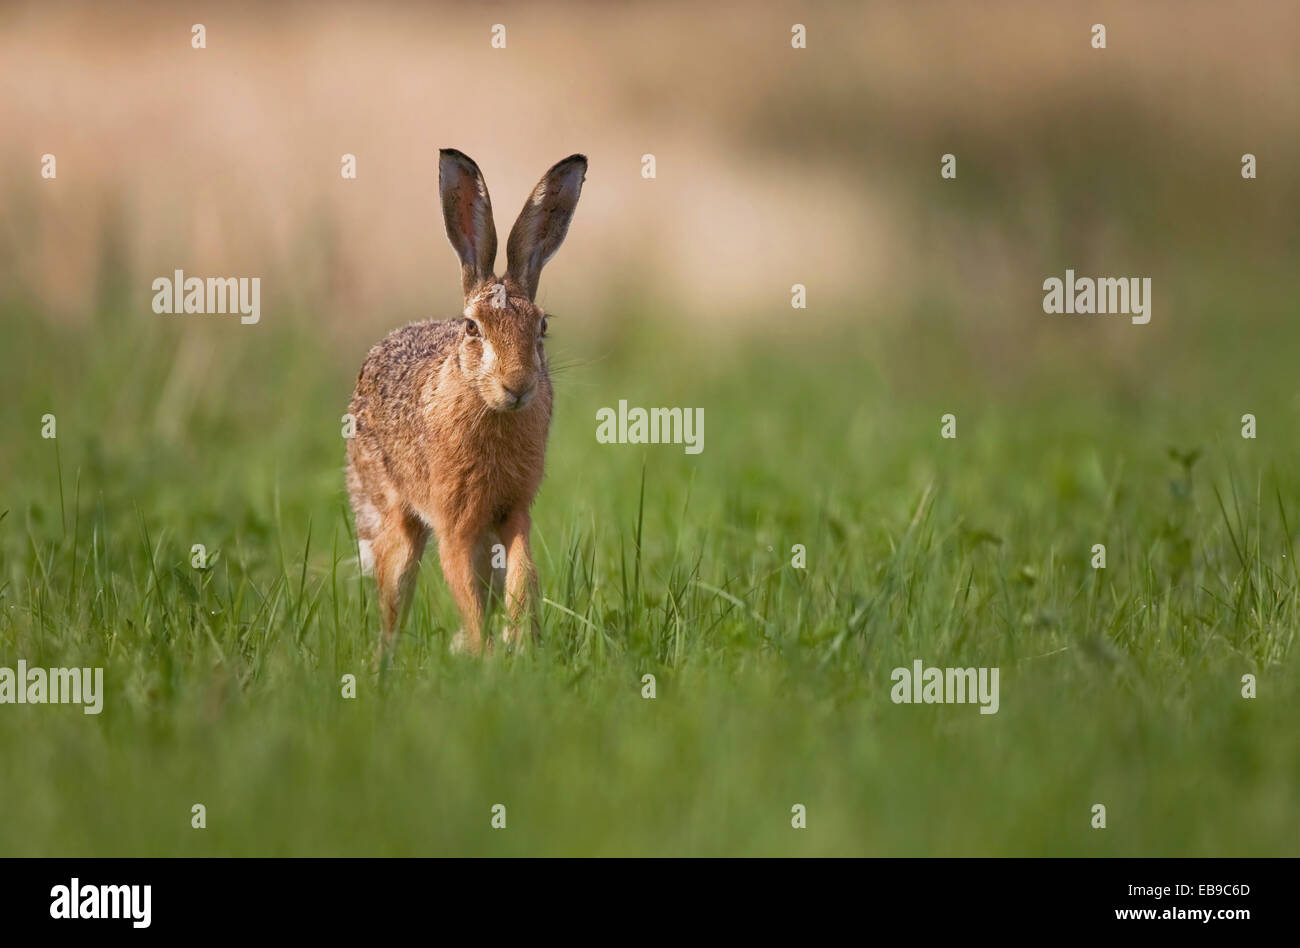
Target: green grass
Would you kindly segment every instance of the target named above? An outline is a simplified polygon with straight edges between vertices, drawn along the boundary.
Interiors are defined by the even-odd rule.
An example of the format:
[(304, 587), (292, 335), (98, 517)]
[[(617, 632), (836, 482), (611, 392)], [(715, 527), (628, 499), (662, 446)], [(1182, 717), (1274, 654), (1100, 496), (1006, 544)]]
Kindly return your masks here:
[[(533, 538), (546, 598), (544, 646), (524, 655), (479, 662), (447, 653), (457, 615), (430, 554), (393, 672), (381, 682), (370, 668), (378, 621), (372, 582), (358, 576), (342, 484), (339, 420), (366, 344), (320, 337), (305, 319), (267, 314), (258, 328), (199, 318), (168, 321), (109, 297), (87, 334), (49, 328), (38, 311), (7, 305), (0, 518), (0, 665), (104, 665), (108, 697), (99, 717), (68, 706), (0, 706), (0, 855), (686, 854), (715, 855), (1296, 855), (1300, 850), (1296, 531), (1300, 523), (1296, 412), (1286, 355), (1296, 312), (1223, 327), (1205, 305), (1197, 333), (1071, 323), (1069, 345), (1005, 353), (935, 299), (887, 324), (866, 313), (853, 330), (812, 321), (745, 342), (652, 329), (584, 338), (582, 321), (556, 323), (558, 409)], [(595, 410), (618, 402), (705, 408), (705, 450), (596, 444)], [(1001, 709), (892, 704), (890, 671), (920, 658), (928, 665), (999, 666)], [(1259, 439), (1239, 438), (1243, 412), (1259, 414)], [(1041, 338), (1045, 317), (1028, 311), (1026, 346)], [(958, 415), (958, 439), (939, 439), (940, 415)], [(58, 417), (58, 439), (39, 438), (45, 411)], [(1089, 567), (1092, 544), (1107, 545), (1107, 569)], [(1092, 804), (1107, 805), (1108, 828), (1090, 828)], [(210, 551), (207, 570), (189, 565), (194, 543)], [(807, 830), (791, 829), (793, 804), (807, 806)], [(190, 828), (194, 803), (207, 806), (207, 829)], [(1258, 698), (1241, 697), (1242, 675), (1258, 676)], [(807, 547), (807, 569), (791, 567), (791, 545)], [(642, 699), (642, 675), (657, 676), (657, 698)], [(507, 806), (507, 829), (489, 826), (496, 803)], [(343, 675), (357, 676), (356, 700), (341, 697)]]

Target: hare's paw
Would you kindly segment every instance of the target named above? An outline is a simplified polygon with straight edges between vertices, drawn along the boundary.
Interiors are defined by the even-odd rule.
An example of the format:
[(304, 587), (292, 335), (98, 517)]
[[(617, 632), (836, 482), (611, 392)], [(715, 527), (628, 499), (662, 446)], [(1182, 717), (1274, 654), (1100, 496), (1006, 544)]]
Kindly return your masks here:
[(540, 631), (536, 622), (523, 621), (518, 623), (509, 623), (504, 626), (501, 635), (502, 643), (505, 650), (509, 652), (517, 652), (540, 640)]
[[(452, 654), (479, 655), (482, 651), (483, 640), (474, 638), (462, 627), (453, 635), (448, 648)], [(493, 652), (493, 641), (490, 637), (486, 637), (486, 645), (488, 653)]]

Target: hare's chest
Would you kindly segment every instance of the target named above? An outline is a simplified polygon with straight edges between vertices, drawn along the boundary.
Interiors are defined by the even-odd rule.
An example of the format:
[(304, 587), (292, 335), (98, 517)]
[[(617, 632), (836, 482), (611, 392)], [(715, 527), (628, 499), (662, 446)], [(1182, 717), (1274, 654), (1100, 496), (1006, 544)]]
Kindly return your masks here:
[(544, 465), (547, 427), (546, 418), (528, 418), (526, 412), (516, 416), (488, 416), (473, 425), (440, 434), (433, 458), (434, 482), (439, 506), (457, 521), (492, 522), (514, 509), (530, 504), (541, 482)]

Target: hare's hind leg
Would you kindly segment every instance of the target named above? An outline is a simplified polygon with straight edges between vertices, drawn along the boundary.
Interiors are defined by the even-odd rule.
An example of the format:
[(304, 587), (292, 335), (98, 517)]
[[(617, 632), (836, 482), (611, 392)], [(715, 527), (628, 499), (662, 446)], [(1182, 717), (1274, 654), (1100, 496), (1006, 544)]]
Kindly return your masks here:
[(418, 518), (404, 511), (394, 511), (384, 518), (382, 528), (370, 542), (381, 607), (382, 630), (378, 653), (380, 663), (393, 652), (396, 634), (409, 606), (414, 589), (420, 560), (423, 554), (429, 533), (427, 526)]

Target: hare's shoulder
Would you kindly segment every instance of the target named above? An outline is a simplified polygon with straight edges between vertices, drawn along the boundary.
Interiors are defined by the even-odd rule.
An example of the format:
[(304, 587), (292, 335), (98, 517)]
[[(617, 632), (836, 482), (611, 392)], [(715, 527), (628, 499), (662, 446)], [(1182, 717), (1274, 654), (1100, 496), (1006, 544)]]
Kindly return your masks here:
[(442, 361), (452, 350), (458, 334), (458, 320), (428, 320), (407, 325), (393, 331), (371, 350), (369, 361), (374, 361), (397, 365), (408, 365)]
[(440, 365), (454, 349), (458, 332), (456, 320), (436, 321), (432, 320), (410, 324), (393, 331), (371, 349), (362, 367), (361, 377), (404, 375), (421, 368)]
[(393, 331), (370, 350), (359, 371), (354, 398), (354, 410), (363, 408), (369, 400), (383, 401), (413, 397), (430, 371), (436, 371), (454, 351), (458, 330), (455, 320), (430, 321), (411, 324)]

